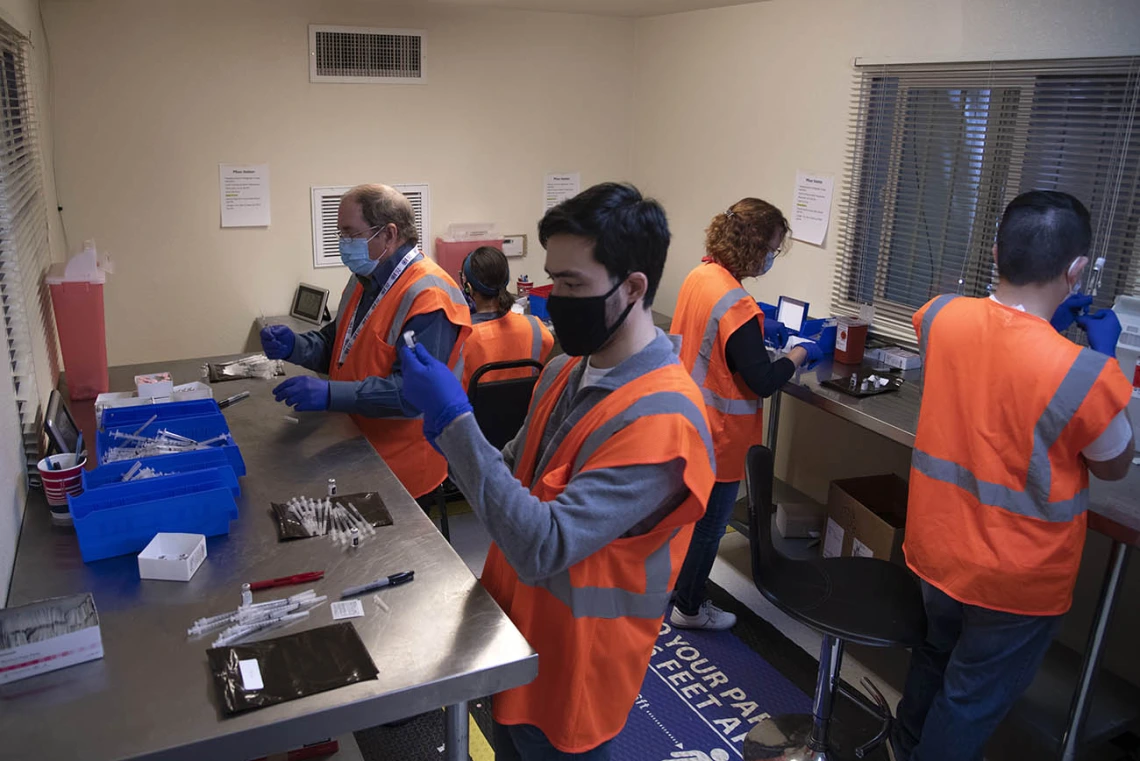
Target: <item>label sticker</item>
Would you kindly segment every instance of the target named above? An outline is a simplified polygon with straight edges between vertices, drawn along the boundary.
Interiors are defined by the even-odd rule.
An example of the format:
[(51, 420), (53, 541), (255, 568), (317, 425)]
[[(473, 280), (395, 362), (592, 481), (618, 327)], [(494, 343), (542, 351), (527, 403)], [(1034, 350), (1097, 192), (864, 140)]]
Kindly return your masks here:
[(845, 531), (840, 525), (830, 518), (828, 518), (826, 528), (822, 554), (824, 558), (837, 557), (841, 556)]
[(240, 660), (239, 665), (244, 690), (249, 691), (263, 690), (264, 686), (258, 663), (256, 659)]
[(853, 536), (852, 545), (852, 556), (859, 557), (874, 558), (874, 552), (857, 538)]
[(351, 600), (347, 601), (340, 601), (331, 603), (332, 620), (339, 620), (347, 618), (362, 617), (364, 616), (363, 606), (360, 600)]

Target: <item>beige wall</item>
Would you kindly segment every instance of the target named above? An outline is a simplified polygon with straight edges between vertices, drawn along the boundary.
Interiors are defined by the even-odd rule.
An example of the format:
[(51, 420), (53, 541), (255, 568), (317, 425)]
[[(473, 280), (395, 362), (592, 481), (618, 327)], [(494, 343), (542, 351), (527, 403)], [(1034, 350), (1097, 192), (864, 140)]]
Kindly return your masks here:
[[(853, 58), (931, 61), (1124, 54), (1140, 52), (1140, 5), (1133, 0), (1003, 0), (773, 0), (752, 5), (639, 20), (636, 25), (634, 179), (666, 204), (675, 238), (660, 295), (660, 309), (670, 311), (684, 276), (701, 257), (704, 227), (713, 215), (744, 195), (761, 196), (788, 211), (797, 169), (835, 175), (837, 191), (842, 185)], [(908, 473), (909, 450), (785, 396), (778, 445), (777, 473), (822, 502), (831, 479), (875, 472)], [(838, 197), (823, 248), (797, 242), (767, 277), (745, 283), (754, 295), (768, 301), (789, 293), (809, 300), (819, 315), (827, 311), (835, 263)], [(1065, 625), (1064, 640), (1075, 647), (1082, 644), (1105, 563), (1106, 541), (1094, 536), (1089, 543), (1073, 613)], [(1140, 571), (1133, 567), (1112, 639), (1122, 645), (1140, 634)], [(1110, 648), (1108, 664), (1140, 684), (1140, 660), (1129, 647)]]
[[(454, 222), (494, 220), (503, 232), (528, 234), (532, 256), (514, 263), (515, 273), (540, 274), (542, 260), (534, 229), (542, 211), (542, 179), (547, 171), (581, 171), (583, 183), (627, 178), (631, 170), (632, 20), (583, 16), (403, 5), (347, 0), (245, 0), (44, 2), (56, 78), (56, 154), (64, 214), (73, 243), (91, 237), (114, 257), (117, 270), (105, 290), (109, 362), (115, 364), (241, 351), (253, 317), (285, 312), (299, 280), (329, 287), (334, 307), (346, 277), (344, 268), (312, 268), (310, 186), (352, 184), (369, 181), (430, 183), (433, 234)], [(426, 29), (426, 86), (314, 85), (308, 82), (308, 23)], [(271, 175), (272, 225), (267, 229), (220, 229), (218, 162), (268, 162)]]

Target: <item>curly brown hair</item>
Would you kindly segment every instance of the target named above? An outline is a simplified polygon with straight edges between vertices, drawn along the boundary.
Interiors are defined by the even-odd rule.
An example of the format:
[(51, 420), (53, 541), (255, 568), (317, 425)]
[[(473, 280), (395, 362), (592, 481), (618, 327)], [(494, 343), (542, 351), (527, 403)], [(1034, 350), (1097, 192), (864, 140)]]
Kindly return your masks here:
[(715, 216), (706, 231), (706, 250), (709, 257), (726, 268), (738, 279), (754, 276), (759, 272), (763, 261), (769, 252), (773, 237), (779, 234), (780, 242), (776, 251), (777, 255), (783, 253), (790, 238), (790, 227), (786, 218), (780, 210), (768, 202), (756, 198), (746, 197), (735, 203), (725, 212)]

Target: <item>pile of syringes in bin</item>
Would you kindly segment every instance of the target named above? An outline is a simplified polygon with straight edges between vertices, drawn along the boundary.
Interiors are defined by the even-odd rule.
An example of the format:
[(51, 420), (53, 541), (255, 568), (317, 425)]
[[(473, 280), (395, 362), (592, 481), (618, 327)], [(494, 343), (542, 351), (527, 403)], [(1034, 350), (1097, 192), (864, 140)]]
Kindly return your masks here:
[(200, 442), (162, 428), (155, 437), (146, 437), (136, 434), (131, 434), (120, 431), (112, 431), (109, 437), (129, 443), (109, 449), (105, 455), (103, 464), (164, 454), (185, 452), (234, 443), (231, 434), (225, 433)]
[(323, 500), (304, 497), (294, 497), (287, 504), (289, 515), (299, 522), (310, 537), (329, 535), (336, 544), (346, 544), (357, 547), (366, 535), (376, 535), (376, 529), (366, 520), (355, 506), (350, 502), (347, 507), (338, 501), (334, 504), (327, 498)]
[(252, 593), (247, 583), (242, 586), (242, 605), (235, 611), (196, 620), (188, 630), (188, 636), (195, 637), (222, 630), (211, 646), (220, 647), (235, 643), (248, 636), (269, 629), (290, 624), (308, 617), (310, 611), (327, 601), (327, 596), (317, 596), (315, 590), (311, 589), (293, 596), (257, 603), (252, 603)]
[(151, 478), (160, 476), (171, 475), (171, 473), (157, 471), (151, 467), (143, 467), (141, 461), (136, 461), (126, 473), (120, 478), (121, 482), (126, 482)]

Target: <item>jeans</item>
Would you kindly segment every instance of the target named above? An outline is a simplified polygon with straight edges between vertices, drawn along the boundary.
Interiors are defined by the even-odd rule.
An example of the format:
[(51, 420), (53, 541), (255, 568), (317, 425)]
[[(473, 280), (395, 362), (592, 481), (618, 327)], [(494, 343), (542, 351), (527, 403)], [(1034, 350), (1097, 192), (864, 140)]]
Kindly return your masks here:
[(1061, 616), (1025, 616), (960, 603), (926, 582), (921, 584), (928, 624), (926, 643), (912, 651), (910, 667), (891, 738), (898, 761), (980, 761), (987, 740), (1019, 696), (1028, 688), (1053, 638)]
[(717, 482), (712, 489), (704, 516), (696, 523), (690, 545), (676, 584), (675, 606), (681, 613), (691, 616), (697, 614), (706, 596), (706, 583), (717, 555), (718, 547), (732, 514), (739, 491), (739, 481), (727, 482)]
[(494, 721), (493, 726), (493, 742), (496, 761), (610, 761), (612, 740), (607, 741), (593, 749), (580, 753), (566, 753), (553, 746), (539, 728), (531, 725), (504, 725)]

